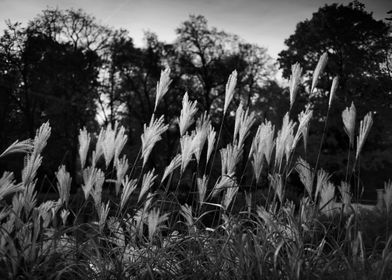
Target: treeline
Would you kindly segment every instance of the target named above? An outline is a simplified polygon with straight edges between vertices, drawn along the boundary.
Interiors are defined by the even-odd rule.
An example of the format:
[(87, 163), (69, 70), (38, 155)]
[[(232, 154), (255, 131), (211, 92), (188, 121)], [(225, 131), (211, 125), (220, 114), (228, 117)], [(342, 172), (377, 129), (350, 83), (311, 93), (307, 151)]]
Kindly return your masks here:
[[(157, 109), (157, 113), (165, 116), (165, 120), (171, 127), (155, 156), (152, 164), (165, 166), (167, 160), (176, 152), (178, 144), (175, 140), (178, 133), (176, 118), (180, 112), (183, 93), (188, 92), (190, 99), (197, 100), (200, 110), (211, 113), (213, 124), (221, 123), (225, 82), (235, 68), (239, 75), (232, 111), (241, 102), (248, 104), (258, 117), (258, 121), (270, 120), (279, 126), (281, 118), (289, 108), (288, 90), (280, 87), (275, 80), (276, 72), (280, 66), (285, 77), (289, 79), (292, 64), (300, 62), (307, 77), (311, 77), (319, 56), (328, 51), (330, 61), (315, 92), (310, 93), (309, 87), (311, 79), (305, 80), (298, 94), (298, 102), (291, 111), (291, 117), (295, 118), (305, 105), (312, 106), (317, 114), (311, 126), (311, 146), (315, 148), (307, 151), (309, 161), (314, 162), (324, 125), (322, 117), (328, 108), (326, 98), (332, 78), (338, 75), (340, 81), (336, 101), (330, 112), (332, 119), (327, 125), (327, 136), (322, 149), (326, 160), (320, 165), (338, 171), (345, 165), (345, 156), (341, 153), (348, 145), (343, 132), (341, 121), (341, 111), (353, 101), (358, 109), (358, 119), (370, 110), (375, 113), (375, 128), (369, 142), (368, 151), (377, 151), (378, 155), (369, 153), (369, 162), (379, 169), (388, 162), (387, 139), (382, 144), (378, 139), (391, 133), (391, 126), (386, 125), (386, 119), (392, 120), (391, 67), (391, 45), (390, 26), (387, 22), (375, 20), (360, 3), (354, 2), (346, 6), (336, 4), (323, 7), (309, 20), (299, 23), (295, 33), (286, 40), (287, 49), (279, 54), (279, 66), (268, 54), (266, 49), (244, 41), (237, 36), (210, 26), (204, 16), (191, 16), (177, 27), (175, 42), (163, 43), (155, 33), (145, 33), (144, 47), (135, 47), (130, 33), (125, 30), (114, 29), (100, 24), (98, 20), (81, 10), (46, 9), (25, 25), (8, 22), (0, 41), (0, 149), (4, 148), (15, 140), (34, 137), (35, 131), (43, 122), (49, 120), (52, 128), (52, 135), (42, 173), (53, 174), (53, 168), (66, 163), (74, 178), (78, 177), (78, 130), (86, 126), (90, 131), (99, 131), (99, 125), (120, 123), (127, 128), (129, 137), (127, 149), (128, 158), (135, 158), (138, 151), (143, 124), (149, 122), (153, 111), (156, 87), (161, 71), (170, 67), (172, 81), (169, 92)], [(222, 133), (231, 134), (234, 119), (228, 115)], [(0, 163), (0, 169), (14, 169), (13, 164), (20, 164), (20, 159)]]
[[(170, 68), (173, 81), (170, 87), (170, 92), (156, 111), (165, 116), (165, 121), (175, 127), (176, 118), (181, 108), (182, 95), (187, 91), (192, 99), (197, 100), (200, 108), (212, 114), (219, 121), (220, 115), (216, 108), (220, 108), (228, 75), (236, 68), (239, 74), (238, 98), (248, 101), (255, 96), (262, 94), (266, 87), (272, 87), (278, 95), (281, 91), (274, 81), (276, 68), (273, 61), (267, 53), (266, 49), (247, 43), (235, 36), (208, 26), (207, 21), (203, 16), (191, 16), (176, 29), (177, 37), (174, 43), (168, 44), (161, 42), (154, 33), (145, 33), (145, 46), (141, 48), (135, 46), (129, 33), (125, 30), (116, 30), (98, 23), (98, 20), (81, 10), (59, 10), (46, 9), (25, 26), (9, 23), (0, 40), (0, 56), (1, 116), (0, 147), (6, 147), (12, 140), (34, 137), (35, 131), (45, 120), (50, 120), (53, 135), (47, 154), (50, 159), (47, 168), (64, 163), (76, 172), (79, 128), (87, 127), (98, 132), (98, 125), (119, 122), (128, 128), (130, 146), (138, 145), (143, 124), (150, 120), (154, 107), (156, 84), (163, 69)], [(169, 147), (174, 145), (167, 136), (166, 156), (170, 156)]]

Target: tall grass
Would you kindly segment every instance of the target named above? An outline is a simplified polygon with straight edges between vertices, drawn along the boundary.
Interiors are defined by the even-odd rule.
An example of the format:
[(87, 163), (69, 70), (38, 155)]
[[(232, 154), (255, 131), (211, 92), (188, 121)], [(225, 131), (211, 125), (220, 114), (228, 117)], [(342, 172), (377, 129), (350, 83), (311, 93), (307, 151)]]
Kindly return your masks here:
[[(198, 112), (196, 101), (190, 101), (188, 95), (184, 94), (183, 107), (179, 121), (179, 152), (160, 175), (147, 164), (156, 144), (168, 128), (163, 116), (156, 116), (156, 110), (170, 86), (170, 69), (165, 69), (157, 86), (155, 108), (149, 125), (145, 125), (138, 159), (130, 167), (127, 157), (121, 154), (127, 140), (125, 129), (116, 125), (102, 128), (94, 147), (90, 146), (92, 137), (86, 129), (80, 130), (79, 141), (80, 166), (83, 182), (79, 187), (84, 194), (82, 203), (75, 208), (70, 200), (71, 177), (65, 166), (60, 166), (55, 175), (59, 199), (37, 204), (36, 175), (42, 161), (41, 155), (50, 135), (50, 123), (43, 124), (33, 140), (16, 141), (0, 155), (0, 161), (15, 152), (26, 153), (20, 183), (11, 172), (4, 172), (0, 180), (0, 279), (248, 279), (387, 279), (392, 269), (392, 239), (390, 235), (391, 183), (386, 183), (384, 197), (386, 207), (368, 212), (351, 202), (351, 188), (347, 179), (337, 187), (330, 180), (330, 176), (326, 171), (313, 167), (294, 152), (301, 139), (306, 143), (312, 112), (308, 107), (299, 115), (297, 122), (285, 114), (280, 131), (267, 120), (259, 124), (253, 136), (251, 132), (256, 123), (255, 115), (240, 104), (235, 114), (235, 124), (232, 141), (224, 147), (219, 147), (221, 126), (218, 135), (211, 124), (208, 114), (204, 113), (196, 120)], [(291, 201), (288, 179), (292, 172), (297, 172), (304, 187), (304, 194), (296, 203)], [(355, 146), (355, 106), (343, 112), (344, 127), (349, 137), (350, 147)], [(360, 154), (372, 124), (372, 115), (367, 115), (361, 124), (357, 142), (355, 161), (359, 160)], [(295, 63), (290, 81), (290, 110), (294, 104), (296, 93), (301, 82), (302, 67)], [(235, 70), (228, 79), (223, 113), (226, 117), (235, 91), (237, 76)], [(317, 90), (317, 81), (327, 62), (327, 57), (323, 54), (315, 71), (311, 91)], [(211, 172), (213, 166), (219, 164), (215, 157), (219, 155), (221, 172), (217, 178)], [(330, 108), (337, 85), (337, 77), (333, 82), (328, 105)], [(115, 190), (114, 198), (109, 199), (102, 194), (106, 188)], [(179, 187), (185, 178), (192, 178), (188, 190)], [(192, 202), (181, 204), (178, 197), (185, 193)], [(142, 165), (140, 175), (135, 174), (135, 166)], [(241, 167), (242, 158), (251, 162)], [(374, 232), (375, 220), (380, 231)], [(240, 182), (248, 182), (246, 188)]]

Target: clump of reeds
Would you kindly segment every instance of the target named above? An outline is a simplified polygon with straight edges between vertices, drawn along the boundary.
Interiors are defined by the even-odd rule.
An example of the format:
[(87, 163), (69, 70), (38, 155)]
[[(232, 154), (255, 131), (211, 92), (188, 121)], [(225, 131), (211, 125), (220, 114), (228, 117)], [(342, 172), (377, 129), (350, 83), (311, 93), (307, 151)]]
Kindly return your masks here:
[[(353, 220), (360, 219), (360, 212), (353, 207), (351, 189), (347, 179), (339, 185), (340, 200), (327, 172), (297, 156), (296, 149), (302, 138), (306, 148), (313, 112), (308, 106), (298, 117), (298, 122), (285, 115), (279, 131), (268, 119), (259, 124), (255, 134), (250, 133), (256, 122), (255, 114), (240, 103), (235, 113), (233, 137), (224, 147), (220, 147), (221, 126), (218, 135), (207, 114), (202, 112), (198, 118), (198, 106), (185, 92), (179, 121), (179, 151), (160, 175), (157, 169), (146, 170), (154, 148), (168, 128), (163, 116), (156, 115), (157, 106), (170, 87), (170, 69), (161, 72), (157, 87), (154, 111), (149, 124), (144, 126), (140, 151), (141, 170), (139, 175), (122, 152), (127, 142), (126, 130), (117, 124), (103, 128), (97, 138), (95, 147), (91, 147), (91, 136), (84, 127), (79, 134), (79, 158), (82, 177), (81, 190), (85, 201), (76, 209), (71, 207), (70, 190), (73, 181), (66, 166), (60, 166), (55, 175), (59, 199), (38, 204), (36, 191), (37, 173), (42, 161), (41, 153), (48, 141), (51, 130), (48, 122), (41, 126), (34, 140), (16, 141), (1, 153), (0, 160), (15, 152), (26, 154), (20, 183), (11, 172), (4, 172), (0, 178), (0, 278), (26, 278), (44, 273), (54, 279), (107, 279), (115, 277), (125, 279), (181, 279), (191, 276), (201, 279), (289, 279), (352, 278), (361, 274), (385, 279), (392, 268), (390, 262), (392, 255), (388, 249), (392, 243), (392, 238), (386, 238), (381, 250), (366, 251), (363, 229), (353, 226)], [(292, 172), (297, 172), (304, 188), (304, 194), (297, 206), (288, 199), (288, 178)], [(356, 111), (353, 104), (342, 113), (345, 130), (349, 138), (350, 148), (354, 147)], [(372, 117), (368, 114), (361, 123), (356, 145), (355, 161), (359, 158), (372, 124)], [(302, 68), (298, 63), (293, 65), (290, 81), (290, 110), (293, 106), (302, 79)], [(228, 111), (235, 92), (238, 72), (234, 71), (230, 76), (226, 85), (223, 118), (229, 117)], [(197, 195), (192, 203), (177, 203), (180, 183), (190, 174), (193, 179), (186, 195), (191, 196), (194, 189)], [(315, 70), (310, 91), (314, 91), (327, 62), (327, 55), (323, 54)], [(385, 185), (384, 197), (387, 216), (391, 209), (391, 182)], [(254, 194), (248, 191), (263, 186), (268, 192), (262, 202), (253, 200)], [(338, 79), (334, 78), (331, 87), (328, 112), (337, 89)], [(115, 199), (108, 200), (103, 194), (105, 188), (114, 189)], [(219, 163), (221, 167), (219, 178), (214, 177), (210, 170)], [(241, 183), (245, 173), (251, 174), (246, 191)], [(89, 221), (82, 222), (83, 211), (90, 211)], [(334, 220), (338, 218), (342, 225), (336, 228)], [(241, 167), (242, 159), (250, 162)], [(174, 192), (169, 186), (177, 185)], [(215, 161), (216, 155), (220, 156), (220, 161)]]

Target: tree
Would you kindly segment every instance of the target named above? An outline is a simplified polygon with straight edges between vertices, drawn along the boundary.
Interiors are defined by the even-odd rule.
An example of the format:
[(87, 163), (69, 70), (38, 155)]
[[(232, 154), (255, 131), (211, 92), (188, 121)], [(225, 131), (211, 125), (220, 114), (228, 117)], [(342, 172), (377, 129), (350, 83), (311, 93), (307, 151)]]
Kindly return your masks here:
[(161, 72), (165, 67), (164, 59), (166, 51), (166, 46), (158, 40), (155, 34), (151, 33), (146, 33), (146, 46), (143, 48), (131, 48), (119, 45), (116, 56), (118, 57), (117, 61), (122, 66), (119, 70), (120, 85), (119, 90), (121, 91), (120, 96), (124, 108), (122, 116), (125, 116), (131, 129), (137, 129), (135, 121), (136, 118), (140, 130), (143, 126), (143, 124), (149, 121), (154, 109), (154, 105), (156, 86)]
[(288, 48), (280, 52), (278, 60), (283, 71), (283, 76), (289, 78), (292, 63), (299, 62), (304, 69), (305, 77), (305, 86), (309, 87), (313, 71), (319, 58), (324, 52), (328, 52), (328, 63), (319, 83), (317, 91), (309, 96), (314, 109), (316, 119), (314, 127), (321, 134), (323, 118), (326, 114), (328, 100), (327, 96), (334, 75), (339, 77), (339, 86), (336, 98), (331, 109), (327, 140), (323, 148), (327, 151), (339, 153), (343, 149), (347, 149), (347, 142), (345, 138), (338, 135), (344, 135), (342, 128), (341, 113), (353, 100), (358, 110), (358, 119), (362, 118), (368, 111), (374, 112), (375, 122), (367, 146), (372, 149), (381, 148), (380, 142), (376, 147), (370, 143), (377, 138), (387, 141), (386, 134), (392, 131), (392, 125), (384, 120), (392, 120), (392, 83), (390, 73), (382, 66), (388, 63), (387, 58), (391, 48), (391, 37), (389, 31), (390, 26), (384, 22), (373, 18), (372, 14), (366, 11), (364, 5), (356, 1), (346, 5), (340, 5), (336, 4), (326, 5), (313, 14), (312, 18), (298, 23), (294, 34), (284, 41)]
[(29, 28), (39, 33), (44, 34), (54, 41), (59, 42), (64, 42), (70, 44), (75, 50), (79, 48), (94, 51), (100, 51), (107, 48), (113, 30), (103, 25), (99, 24), (95, 18), (89, 15), (80, 9), (75, 10), (73, 9), (62, 10), (56, 9), (46, 9), (29, 23)]
[(372, 15), (364, 10), (364, 5), (357, 2), (353, 2), (346, 6), (334, 4), (324, 6), (314, 13), (312, 19), (298, 23), (295, 33), (284, 41), (288, 48), (280, 52), (278, 60), (283, 71), (283, 77), (289, 78), (292, 64), (299, 62), (306, 72), (307, 82), (309, 82), (314, 68), (322, 53), (327, 52), (329, 56), (328, 63), (323, 81), (319, 88), (323, 91), (327, 91), (332, 79), (335, 75), (339, 76), (339, 91), (341, 100), (346, 104), (353, 100), (361, 102), (367, 107), (369, 101), (376, 105), (381, 105), (380, 100), (390, 88), (390, 84), (384, 89), (380, 88), (381, 92), (377, 97), (375, 89), (371, 94), (364, 92), (365, 86), (367, 91), (373, 86), (372, 81), (384, 79), (385, 76), (380, 65), (386, 62), (386, 55), (391, 46), (391, 39), (388, 33), (388, 25), (382, 21), (375, 20)]
[(178, 35), (176, 47), (178, 53), (179, 63), (181, 66), (181, 71), (185, 80), (192, 85), (193, 90), (200, 93), (200, 100), (206, 111), (210, 110), (214, 98), (212, 91), (214, 87), (224, 84), (224, 79), (231, 73), (230, 69), (221, 69), (222, 62), (228, 51), (224, 48), (226, 43), (229, 39), (229, 35), (223, 31), (219, 31), (215, 28), (209, 28), (206, 18), (200, 15), (198, 16), (191, 15), (189, 19), (181, 24), (181, 25), (176, 31)]
[[(10, 116), (6, 124), (11, 130), (17, 132), (17, 138), (33, 137), (36, 130), (42, 122), (49, 120), (52, 127), (52, 139), (48, 146), (48, 150), (55, 147), (56, 153), (48, 153), (50, 156), (47, 167), (56, 166), (61, 162), (67, 163), (73, 176), (76, 172), (79, 129), (85, 126), (90, 127), (95, 125), (96, 107), (94, 99), (97, 95), (98, 75), (101, 64), (97, 48), (103, 44), (96, 35), (96, 25), (79, 25), (74, 23), (89, 17), (80, 11), (68, 11), (46, 10), (23, 29), (20, 24), (10, 24), (0, 39), (0, 78), (5, 95), (4, 99), (10, 102), (1, 106), (3, 111)], [(67, 38), (61, 31), (66, 30), (75, 36)], [(3, 137), (3, 145), (13, 140)], [(65, 21), (64, 18), (76, 20)], [(48, 14), (55, 16), (48, 18)]]
[(178, 62), (183, 88), (197, 94), (196, 98), (205, 110), (213, 115), (219, 110), (220, 106), (223, 101), (224, 89), (228, 77), (232, 71), (236, 69), (238, 73), (238, 82), (239, 94), (236, 98), (242, 97), (243, 99), (250, 100), (255, 89), (262, 87), (265, 82), (273, 77), (275, 70), (273, 66), (272, 59), (267, 54), (266, 49), (244, 42), (237, 36), (221, 31), (214, 27), (209, 27), (206, 18), (200, 15), (196, 16), (192, 15), (187, 21), (183, 22), (177, 30), (177, 39), (175, 45), (177, 52)]
[(101, 56), (101, 58), (103, 65), (100, 71), (100, 85), (97, 98), (99, 105), (99, 112), (104, 121), (105, 126), (109, 123), (114, 126), (115, 122), (120, 120), (120, 116), (123, 109), (123, 96), (126, 92), (126, 89), (122, 86), (124, 74), (127, 70), (130, 62), (135, 55), (137, 55), (138, 50), (134, 47), (132, 38), (129, 36), (127, 31), (123, 30), (117, 30), (111, 34), (108, 40), (108, 46)]

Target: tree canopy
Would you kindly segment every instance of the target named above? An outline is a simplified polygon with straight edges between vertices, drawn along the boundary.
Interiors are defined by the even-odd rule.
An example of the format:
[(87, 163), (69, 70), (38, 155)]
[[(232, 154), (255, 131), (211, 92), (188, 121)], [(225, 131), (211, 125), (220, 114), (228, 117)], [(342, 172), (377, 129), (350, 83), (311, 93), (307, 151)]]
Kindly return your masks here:
[[(303, 67), (305, 75), (303, 95), (310, 99), (315, 111), (316, 121), (320, 121), (320, 125), (315, 124), (313, 128), (318, 129), (317, 134), (322, 133), (322, 123), (328, 107), (328, 100), (326, 96), (330, 90), (332, 80), (335, 76), (339, 76), (339, 87), (331, 110), (327, 140), (324, 147), (326, 151), (333, 151), (337, 154), (347, 145), (342, 128), (341, 112), (353, 102), (358, 109), (358, 121), (369, 111), (374, 113), (375, 125), (369, 142), (378, 145), (367, 145), (368, 149), (372, 150), (384, 148), (378, 139), (383, 139), (385, 143), (391, 139), (392, 126), (388, 120), (392, 120), (392, 84), (390, 63), (391, 41), (390, 24), (381, 20), (374, 19), (373, 15), (365, 10), (365, 6), (357, 1), (345, 5), (333, 4), (322, 7), (309, 19), (299, 22), (294, 33), (285, 42), (287, 48), (279, 53), (278, 60), (284, 77), (289, 78), (291, 71), (291, 65), (297, 62)], [(309, 89), (313, 72), (319, 58), (324, 53), (328, 53), (328, 63), (315, 92), (309, 94)], [(367, 166), (371, 165), (373, 161), (368, 161)]]
[[(320, 86), (320, 90), (327, 91), (333, 77), (337, 75), (339, 79), (339, 99), (346, 103), (353, 101), (358, 102), (359, 107), (365, 105), (364, 111), (368, 109), (370, 104), (382, 106), (386, 102), (380, 102), (379, 98), (386, 97), (391, 90), (391, 83), (387, 81), (391, 76), (391, 70), (381, 66), (386, 64), (391, 45), (390, 26), (384, 22), (373, 18), (372, 14), (366, 11), (364, 5), (354, 1), (346, 6), (337, 4), (327, 5), (319, 9), (310, 19), (298, 23), (294, 34), (284, 41), (288, 48), (280, 52), (278, 60), (283, 71), (283, 77), (289, 78), (292, 64), (299, 62), (307, 74), (308, 82), (321, 54), (327, 52), (329, 58), (323, 81)], [(383, 80), (382, 85), (376, 85)]]

